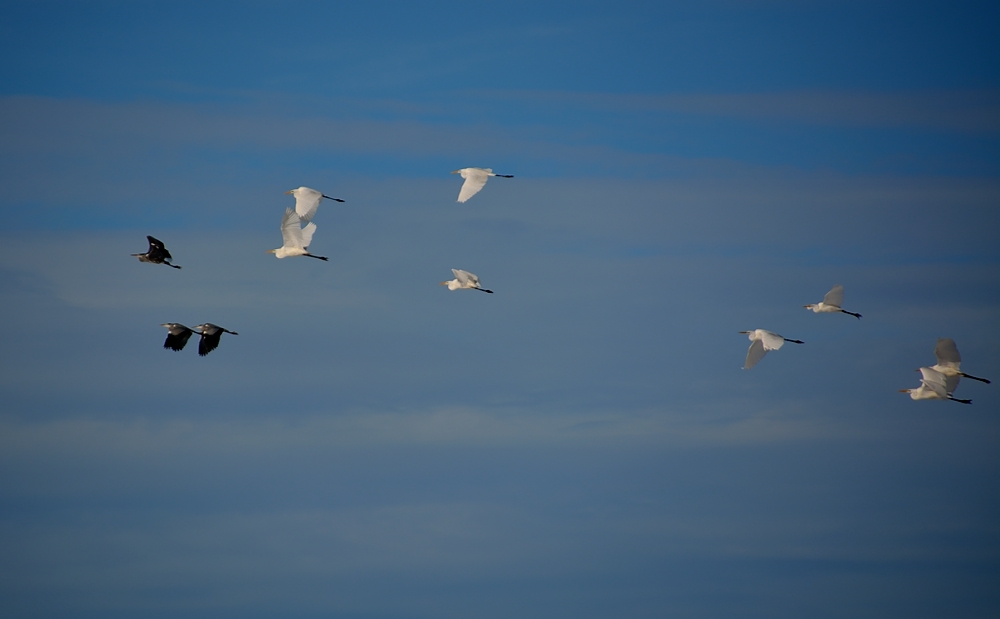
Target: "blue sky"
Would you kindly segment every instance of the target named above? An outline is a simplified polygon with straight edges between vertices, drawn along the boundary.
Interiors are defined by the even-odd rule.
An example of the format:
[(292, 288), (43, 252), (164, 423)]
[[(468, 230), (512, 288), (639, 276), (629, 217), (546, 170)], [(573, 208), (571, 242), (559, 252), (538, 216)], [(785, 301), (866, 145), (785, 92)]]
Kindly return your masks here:
[[(989, 3), (719, 2), (712, 3), (422, 4), (60, 2), (0, 5), (0, 299), (7, 328), (0, 356), (0, 605), (17, 617), (329, 617), (394, 619), (544, 617), (993, 617), (1000, 611), (1000, 401), (996, 386), (964, 380), (955, 394), (974, 403), (914, 402), (897, 390), (915, 386), (939, 336), (955, 338), (969, 373), (1000, 380), (1000, 89), (999, 8)], [(289, 190), (304, 184), (348, 201), (321, 205), (312, 249), (330, 262), (270, 257)], [(207, 357), (161, 349), (165, 322), (216, 323), (238, 332)], [(741, 371), (749, 341), (737, 332), (759, 327), (802, 340)], [(484, 165), (516, 178), (494, 179), (468, 203), (455, 203), (461, 182), (450, 170)], [(182, 271), (137, 262), (147, 234), (163, 239)], [(835, 283), (846, 286), (845, 307), (865, 318), (807, 313)], [(493, 296), (441, 288), (452, 267), (476, 272)]]

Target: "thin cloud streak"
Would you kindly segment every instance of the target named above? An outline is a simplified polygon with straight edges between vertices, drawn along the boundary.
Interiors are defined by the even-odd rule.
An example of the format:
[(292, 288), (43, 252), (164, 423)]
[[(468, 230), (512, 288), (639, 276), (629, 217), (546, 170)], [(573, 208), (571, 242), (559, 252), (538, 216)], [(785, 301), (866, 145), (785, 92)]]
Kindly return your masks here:
[(839, 127), (904, 128), (977, 134), (1000, 132), (1000, 90), (968, 90), (883, 93), (876, 92), (800, 91), (751, 93), (683, 93), (657, 95), (600, 93), (517, 91), (485, 91), (469, 93), (474, 96), (563, 106), (567, 105), (622, 114), (641, 112), (747, 119), (770, 122), (778, 121)]

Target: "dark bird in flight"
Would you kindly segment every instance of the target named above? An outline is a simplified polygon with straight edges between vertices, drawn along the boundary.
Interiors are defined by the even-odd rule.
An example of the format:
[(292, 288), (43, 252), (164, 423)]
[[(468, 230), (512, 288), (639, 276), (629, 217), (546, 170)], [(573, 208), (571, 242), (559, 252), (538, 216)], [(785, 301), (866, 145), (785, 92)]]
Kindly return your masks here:
[(180, 351), (184, 348), (194, 331), (186, 326), (179, 323), (163, 323), (162, 326), (168, 329), (168, 335), (162, 347), (175, 351)]
[(210, 323), (205, 323), (192, 328), (201, 334), (198, 355), (205, 356), (218, 347), (223, 332), (238, 336), (238, 333)]
[(165, 247), (162, 241), (147, 235), (149, 246), (148, 251), (143, 254), (130, 254), (138, 258), (140, 262), (147, 262), (157, 264), (164, 264), (176, 269), (181, 269), (182, 267), (170, 263), (172, 257), (169, 251)]

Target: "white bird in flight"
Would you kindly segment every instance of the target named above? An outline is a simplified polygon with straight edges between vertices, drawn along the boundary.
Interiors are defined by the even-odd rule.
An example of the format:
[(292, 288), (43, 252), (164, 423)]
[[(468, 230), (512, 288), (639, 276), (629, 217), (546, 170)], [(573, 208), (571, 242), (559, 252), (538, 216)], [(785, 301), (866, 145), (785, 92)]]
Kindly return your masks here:
[(205, 323), (192, 328), (202, 336), (200, 337), (198, 355), (205, 356), (218, 347), (222, 334), (227, 333), (234, 335), (238, 335), (238, 333), (210, 323)]
[(970, 375), (960, 371), (961, 356), (953, 339), (949, 338), (939, 338), (935, 347), (935, 354), (937, 363), (931, 368), (947, 377), (960, 376), (990, 384), (990, 380)]
[(470, 272), (459, 269), (452, 269), (455, 279), (441, 282), (440, 285), (446, 285), (449, 290), (466, 289), (473, 289), (492, 294), (493, 291), (481, 288), (478, 276)]
[(922, 367), (918, 370), (922, 375), (921, 384), (918, 388), (898, 390), (902, 393), (909, 393), (912, 400), (921, 400), (936, 399), (956, 401), (965, 404), (971, 404), (971, 400), (954, 398), (952, 395), (960, 380), (959, 375), (947, 376), (930, 367)]
[(757, 329), (752, 331), (741, 331), (742, 334), (747, 334), (750, 341), (752, 342), (749, 348), (743, 369), (750, 369), (766, 355), (770, 350), (777, 350), (781, 348), (785, 342), (791, 342), (799, 344), (805, 343), (799, 340), (785, 338), (778, 334), (761, 329)]
[(300, 226), (300, 217), (291, 207), (287, 207), (281, 223), (281, 230), (283, 238), (283, 247), (276, 249), (268, 250), (267, 253), (274, 253), (277, 258), (281, 259), (286, 257), (305, 256), (327, 261), (327, 257), (314, 255), (306, 251), (311, 242), (314, 233), (316, 229), (316, 224), (311, 222), (304, 227)]
[(859, 319), (862, 317), (861, 314), (847, 311), (841, 308), (843, 301), (844, 293), (844, 289), (842, 285), (836, 285), (825, 296), (821, 303), (802, 306), (811, 310), (815, 313), (832, 313), (839, 312), (852, 315)]
[(513, 178), (513, 175), (494, 174), (491, 168), (470, 167), (452, 171), (451, 174), (460, 174), (465, 180), (461, 189), (457, 201), (463, 203), (479, 192), (484, 186), (490, 176), (494, 176), (508, 178)]
[(285, 192), (286, 195), (290, 194), (294, 196), (296, 200), (296, 204), (295, 209), (300, 219), (304, 223), (308, 223), (312, 218), (316, 212), (321, 201), (324, 198), (343, 203), (344, 200), (337, 198), (333, 198), (313, 189), (303, 186)]

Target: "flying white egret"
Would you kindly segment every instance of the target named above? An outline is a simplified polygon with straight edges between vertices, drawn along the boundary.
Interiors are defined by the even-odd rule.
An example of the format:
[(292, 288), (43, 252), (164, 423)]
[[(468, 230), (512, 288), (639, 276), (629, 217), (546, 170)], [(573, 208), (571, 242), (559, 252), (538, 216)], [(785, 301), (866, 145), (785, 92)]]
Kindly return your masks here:
[(303, 223), (308, 223), (312, 218), (316, 212), (321, 201), (324, 198), (343, 203), (344, 200), (337, 198), (333, 198), (313, 189), (303, 186), (284, 192), (294, 196), (296, 200), (295, 210)]
[(169, 263), (173, 258), (162, 242), (155, 238), (147, 235), (149, 246), (147, 253), (130, 255), (137, 257), (140, 262), (145, 262), (157, 264), (164, 264), (176, 269), (181, 269), (182, 267)]
[(473, 289), (492, 294), (493, 291), (481, 288), (478, 276), (470, 272), (459, 269), (452, 269), (455, 279), (441, 282), (440, 285), (446, 285), (449, 290), (466, 289)]
[(238, 335), (238, 333), (210, 323), (206, 323), (193, 327), (193, 330), (199, 332), (201, 336), (198, 353), (201, 356), (205, 356), (218, 347), (222, 334), (227, 333), (234, 335)]
[(283, 238), (283, 247), (276, 249), (268, 250), (267, 253), (274, 253), (277, 258), (281, 259), (286, 257), (305, 256), (327, 261), (328, 258), (311, 254), (306, 250), (310, 243), (317, 226), (312, 221), (304, 227), (300, 227), (300, 217), (291, 207), (287, 207), (281, 223), (281, 230)]
[(959, 375), (947, 376), (930, 367), (922, 367), (918, 370), (922, 375), (921, 384), (918, 388), (898, 390), (902, 393), (909, 393), (912, 400), (921, 400), (936, 399), (956, 401), (965, 404), (971, 404), (971, 400), (954, 398), (952, 395), (960, 380)]
[(461, 189), (457, 201), (463, 203), (479, 192), (484, 186), (490, 176), (494, 176), (508, 178), (513, 178), (513, 175), (494, 174), (491, 168), (470, 167), (452, 171), (451, 174), (460, 174), (465, 180)]
[(970, 375), (960, 371), (961, 356), (953, 339), (949, 338), (939, 338), (935, 347), (935, 354), (937, 362), (932, 368), (947, 377), (956, 376), (964, 377), (990, 384), (990, 380)]
[(168, 329), (168, 334), (162, 347), (175, 351), (181, 351), (185, 346), (193, 333), (193, 330), (179, 323), (164, 323), (160, 325)]
[(741, 331), (742, 334), (747, 334), (751, 342), (743, 369), (750, 369), (765, 356), (768, 351), (780, 349), (786, 341), (801, 344), (805, 342), (798, 340), (785, 338), (778, 334), (761, 329), (757, 329), (752, 331)]
[(811, 310), (815, 313), (832, 313), (839, 312), (852, 315), (859, 319), (862, 318), (861, 314), (847, 311), (841, 308), (843, 301), (844, 293), (844, 289), (842, 285), (835, 285), (826, 295), (821, 303), (802, 306)]

